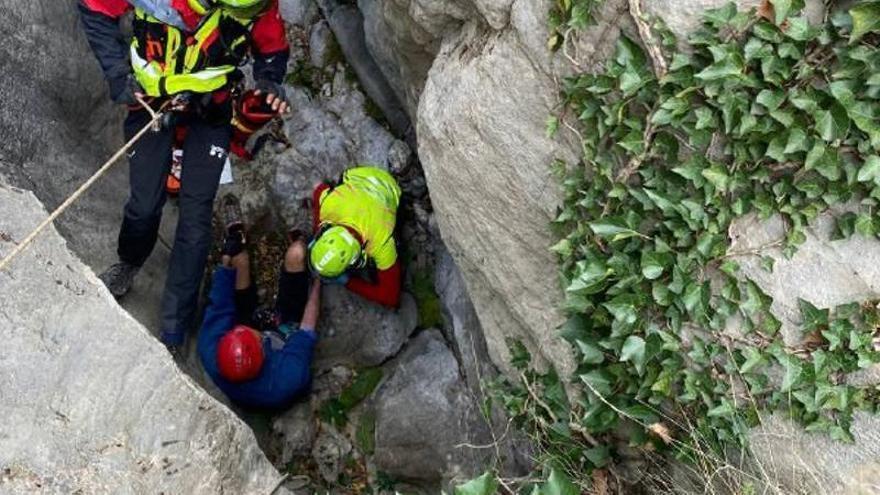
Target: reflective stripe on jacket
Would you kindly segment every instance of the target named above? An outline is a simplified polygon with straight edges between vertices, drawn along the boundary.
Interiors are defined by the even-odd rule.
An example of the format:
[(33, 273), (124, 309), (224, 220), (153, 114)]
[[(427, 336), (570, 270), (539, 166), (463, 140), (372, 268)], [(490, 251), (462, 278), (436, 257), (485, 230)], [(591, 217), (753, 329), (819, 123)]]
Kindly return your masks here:
[(347, 170), (343, 175), (341, 183), (321, 194), (319, 224), (328, 223), (350, 227), (359, 233), (365, 244), (365, 253), (375, 261), (378, 270), (387, 270), (395, 264), (397, 257), (395, 242), (393, 237), (401, 191), (394, 178), (388, 172), (375, 167), (363, 166)]
[(134, 74), (142, 88), (151, 96), (163, 96), (187, 91), (206, 93), (225, 87), (228, 81), (227, 77), (247, 56), (250, 43), (249, 34), (253, 19), (238, 19), (221, 8), (215, 9), (204, 16), (194, 32), (188, 33), (155, 17), (141, 8), (136, 8), (133, 24), (134, 35), (131, 45), (131, 61)]
[[(224, 65), (233, 66), (239, 65), (245, 58), (249, 50), (254, 59), (254, 76), (256, 80), (265, 79), (281, 83), (286, 72), (289, 50), (283, 21), (280, 16), (277, 0), (272, 0), (266, 10), (244, 26), (249, 41), (241, 59), (209, 64), (198, 64), (196, 72), (210, 68), (222, 68), (216, 73), (209, 72), (197, 77), (167, 79), (167, 66), (162, 59), (153, 68), (145, 67), (152, 58), (147, 56), (146, 42), (139, 42), (138, 60), (130, 55), (132, 45), (122, 42), (123, 36), (119, 24), (119, 18), (136, 7), (143, 7), (152, 4), (158, 7), (153, 18), (161, 22), (148, 24), (154, 39), (159, 38), (159, 45), (154, 44), (152, 49), (163, 48), (163, 56), (167, 51), (167, 40), (164, 34), (165, 26), (180, 34), (197, 32), (204, 18), (188, 8), (186, 0), (78, 0), (83, 26), (90, 45), (99, 61), (110, 86), (112, 98), (126, 87), (126, 77), (133, 72), (133, 63), (138, 62), (138, 70), (150, 72), (141, 74), (138, 80), (155, 94), (160, 91), (160, 83), (165, 85), (166, 93), (179, 92), (184, 88), (195, 87), (194, 91), (204, 90), (225, 82), (225, 75), (218, 77)], [(238, 33), (238, 28), (220, 38), (224, 43)], [(187, 28), (181, 30), (178, 19), (182, 19)], [(216, 50), (210, 57), (203, 57), (202, 61), (217, 56)], [(189, 36), (179, 36), (185, 43)], [(182, 70), (171, 74), (176, 76), (182, 74)], [(177, 55), (181, 59), (186, 59), (186, 55)], [(158, 78), (166, 77), (164, 83)]]

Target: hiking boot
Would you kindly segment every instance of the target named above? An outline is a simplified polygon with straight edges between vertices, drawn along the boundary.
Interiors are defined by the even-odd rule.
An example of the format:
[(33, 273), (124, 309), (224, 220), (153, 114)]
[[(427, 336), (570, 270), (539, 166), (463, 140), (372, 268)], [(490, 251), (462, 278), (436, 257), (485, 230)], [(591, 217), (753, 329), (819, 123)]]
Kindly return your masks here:
[(118, 262), (99, 275), (99, 278), (115, 298), (120, 298), (129, 292), (133, 284), (134, 278), (139, 271), (140, 267), (124, 262)]
[(222, 217), (225, 227), (225, 235), (223, 243), (222, 254), (233, 257), (241, 253), (245, 249), (247, 240), (239, 201), (232, 193), (223, 198), (222, 209)]

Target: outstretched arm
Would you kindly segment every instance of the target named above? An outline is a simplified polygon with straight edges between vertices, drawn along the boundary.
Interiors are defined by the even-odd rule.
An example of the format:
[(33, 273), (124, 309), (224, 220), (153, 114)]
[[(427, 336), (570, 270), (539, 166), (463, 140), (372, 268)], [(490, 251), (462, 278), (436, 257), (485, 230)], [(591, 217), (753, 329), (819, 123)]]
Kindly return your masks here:
[(302, 320), (300, 324), (300, 329), (307, 331), (314, 331), (316, 330), (320, 312), (320, 304), (321, 282), (319, 278), (316, 278), (312, 281), (308, 301), (304, 310)]

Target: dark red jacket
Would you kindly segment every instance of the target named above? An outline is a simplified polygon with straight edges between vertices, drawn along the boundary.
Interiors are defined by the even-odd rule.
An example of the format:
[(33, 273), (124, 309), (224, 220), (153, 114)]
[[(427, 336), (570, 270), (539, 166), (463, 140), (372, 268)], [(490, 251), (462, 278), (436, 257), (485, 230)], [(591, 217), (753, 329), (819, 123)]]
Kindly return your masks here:
[[(132, 70), (128, 58), (129, 45), (124, 41), (119, 23), (119, 18), (133, 8), (126, 0), (79, 0), (81, 17), (88, 41), (100, 63), (110, 86), (110, 93), (114, 98), (125, 89), (126, 79)], [(254, 59), (254, 79), (266, 79), (279, 83), (283, 82), (289, 56), (289, 47), (286, 37), (284, 24), (278, 8), (278, 0), (272, 0), (270, 7), (256, 19), (251, 29), (251, 53)], [(173, 7), (190, 27), (196, 27), (200, 18), (189, 6), (187, 0), (170, 0)]]
[[(375, 285), (361, 278), (355, 277), (350, 278), (346, 285), (349, 290), (365, 298), (388, 307), (395, 308), (399, 306), (401, 290), (401, 282), (402, 274), (399, 258), (393, 266), (386, 270), (377, 270)], [(313, 192), (313, 228), (317, 233), (320, 214), (320, 198), (323, 191), (330, 187), (327, 183), (317, 185)]]

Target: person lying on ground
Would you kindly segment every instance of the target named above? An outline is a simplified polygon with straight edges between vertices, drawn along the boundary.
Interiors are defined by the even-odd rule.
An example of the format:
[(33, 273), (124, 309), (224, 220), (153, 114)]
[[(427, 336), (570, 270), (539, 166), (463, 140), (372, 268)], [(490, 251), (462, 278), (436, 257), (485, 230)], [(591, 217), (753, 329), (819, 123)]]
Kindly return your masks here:
[[(236, 404), (247, 409), (280, 410), (308, 391), (311, 381), (310, 369), (314, 347), (318, 338), (316, 328), (319, 316), (321, 281), (317, 278), (311, 280), (306, 261), (307, 248), (303, 233), (293, 232), (280, 271), (276, 304), (268, 319), (258, 307), (257, 288), (252, 280), (244, 226), (241, 222), (230, 222), (224, 243), (222, 262), (213, 275), (210, 299), (198, 340), (198, 352), (204, 368), (218, 388)], [(224, 208), (230, 209), (234, 199), (226, 198)]]
[(371, 166), (362, 166), (346, 170), (337, 183), (322, 182), (313, 191), (313, 228), (316, 236), (309, 246), (309, 261), (311, 269), (327, 282), (343, 284), (351, 291), (367, 299), (389, 307), (397, 307), (400, 301), (401, 281), (401, 269), (394, 237), (397, 213), (400, 201), (401, 190), (394, 178), (387, 171)]

